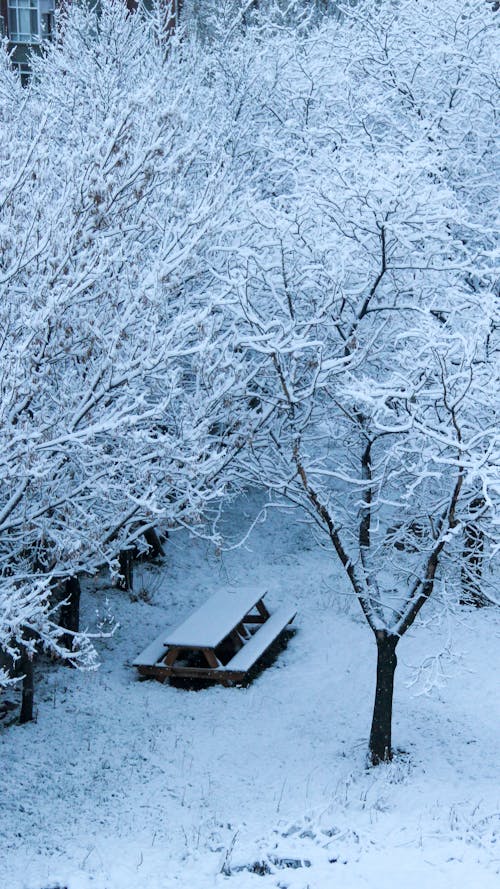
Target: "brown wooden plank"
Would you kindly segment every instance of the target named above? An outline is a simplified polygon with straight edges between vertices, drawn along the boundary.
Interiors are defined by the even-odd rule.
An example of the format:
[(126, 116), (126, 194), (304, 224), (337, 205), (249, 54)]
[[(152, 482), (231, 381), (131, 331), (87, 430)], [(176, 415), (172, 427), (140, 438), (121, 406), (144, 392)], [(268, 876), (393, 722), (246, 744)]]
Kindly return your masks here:
[(259, 613), (263, 618), (265, 620), (267, 620), (270, 616), (270, 614), (267, 608), (262, 599), (261, 599), (256, 603), (256, 607)]
[(249, 637), (249, 633), (245, 627), (244, 626), (243, 622), (241, 622), (236, 628), (237, 633), (238, 632), (239, 636), (243, 638), (244, 639), (248, 639)]
[(242, 647), (244, 643), (237, 630), (234, 630), (230, 635), (230, 637), (233, 642), (234, 643), (236, 652), (240, 650)]
[(175, 662), (179, 654), (180, 648), (178, 647), (172, 647), (167, 650), (167, 652), (165, 657), (162, 662), (167, 666), (172, 666)]
[(202, 650), (208, 663), (210, 667), (218, 669), (217, 668), (221, 665), (217, 658), (213, 650), (209, 648), (203, 648)]
[(241, 671), (229, 671), (220, 669), (189, 667), (182, 666), (176, 667), (167, 667), (160, 664), (153, 666), (138, 666), (137, 668), (139, 673), (146, 678), (154, 678), (163, 682), (171, 678), (181, 678), (204, 679), (211, 681), (220, 682), (224, 684), (235, 681), (238, 682), (244, 678), (245, 674)]

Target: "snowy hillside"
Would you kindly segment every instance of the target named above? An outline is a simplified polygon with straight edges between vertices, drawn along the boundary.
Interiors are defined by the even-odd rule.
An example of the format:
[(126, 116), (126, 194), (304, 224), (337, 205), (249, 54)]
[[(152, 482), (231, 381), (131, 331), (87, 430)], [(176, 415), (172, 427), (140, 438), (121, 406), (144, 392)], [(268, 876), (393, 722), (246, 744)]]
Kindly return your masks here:
[[(181, 887), (325, 889), (388, 889), (398, 883), (407, 889), (498, 886), (499, 854), (498, 716), (499, 616), (494, 609), (464, 610), (412, 631), (401, 644), (396, 679), (394, 744), (402, 751), (391, 764), (366, 769), (366, 751), (373, 696), (375, 645), (330, 553), (318, 546), (308, 527), (297, 523), (298, 513), (273, 513), (253, 530), (245, 547), (221, 554), (183, 532), (172, 537), (162, 566), (138, 566), (134, 602), (108, 589), (100, 577), (95, 596), (86, 597), (86, 623), (93, 630), (112, 614), (121, 625), (113, 638), (100, 644), (101, 669), (90, 677), (55, 665), (39, 677), (37, 723), (1, 728), (0, 884), (7, 889), (167, 889)], [(290, 602), (297, 604), (296, 633), (285, 652), (247, 688), (213, 687), (196, 692), (139, 680), (130, 665), (135, 656), (163, 628), (173, 625), (219, 588), (237, 588), (243, 582), (267, 590), (271, 605)], [(224, 520), (235, 536), (249, 526), (258, 509), (256, 498), (234, 504)], [(417, 695), (438, 665), (448, 679), (427, 695)], [(413, 687), (408, 687), (426, 657), (428, 670)]]

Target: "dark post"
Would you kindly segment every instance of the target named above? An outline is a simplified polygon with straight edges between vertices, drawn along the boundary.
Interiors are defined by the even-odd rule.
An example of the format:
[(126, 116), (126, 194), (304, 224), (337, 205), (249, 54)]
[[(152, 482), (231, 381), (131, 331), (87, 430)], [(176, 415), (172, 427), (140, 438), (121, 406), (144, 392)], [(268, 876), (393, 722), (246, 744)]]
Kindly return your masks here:
[(148, 555), (152, 558), (154, 558), (165, 555), (163, 547), (158, 534), (155, 528), (151, 528), (146, 531), (144, 535), (147, 543), (149, 547)]
[(133, 590), (133, 558), (134, 554), (132, 549), (120, 550), (119, 558), (120, 575), (118, 581), (118, 587), (126, 591)]
[(80, 584), (77, 576), (66, 579), (64, 588), (65, 598), (65, 603), (61, 607), (59, 620), (59, 624), (62, 628), (72, 632), (62, 635), (61, 640), (62, 644), (67, 648), (71, 650), (73, 646), (73, 636), (70, 634), (79, 632), (80, 603), (81, 591)]

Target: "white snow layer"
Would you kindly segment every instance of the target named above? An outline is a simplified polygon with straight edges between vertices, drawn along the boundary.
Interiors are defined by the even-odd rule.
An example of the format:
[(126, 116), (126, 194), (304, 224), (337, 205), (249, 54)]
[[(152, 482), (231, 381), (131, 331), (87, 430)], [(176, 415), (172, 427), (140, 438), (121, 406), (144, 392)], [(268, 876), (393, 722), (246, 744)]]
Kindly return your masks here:
[[(411, 889), (494, 889), (500, 868), (498, 754), (498, 614), (493, 609), (463, 610), (447, 620), (428, 621), (432, 607), (398, 649), (393, 741), (402, 751), (390, 765), (367, 769), (365, 759), (375, 678), (375, 645), (330, 552), (317, 546), (307, 527), (296, 523), (294, 514), (272, 514), (251, 533), (245, 548), (218, 555), (210, 545), (181, 533), (170, 538), (162, 567), (138, 566), (135, 592), (147, 591), (150, 601), (130, 601), (126, 595), (105, 589), (102, 579), (89, 587), (86, 616), (90, 629), (106, 617), (107, 601), (121, 626), (114, 637), (101, 645), (101, 670), (89, 675), (55, 665), (38, 678), (38, 722), (1, 729), (0, 885), (6, 889), (170, 889), (175, 887), (245, 889), (331, 889), (389, 889), (396, 885)], [(285, 652), (247, 688), (210, 687), (197, 693), (138, 679), (131, 661), (163, 627), (173, 626), (220, 589), (238, 589), (239, 584), (269, 590), (266, 600), (272, 608), (286, 602), (297, 606), (296, 633)], [(228, 527), (251, 522), (256, 506), (252, 500), (234, 505)], [(429, 678), (414, 669), (424, 663), (424, 670), (442, 680), (427, 694), (418, 694)]]

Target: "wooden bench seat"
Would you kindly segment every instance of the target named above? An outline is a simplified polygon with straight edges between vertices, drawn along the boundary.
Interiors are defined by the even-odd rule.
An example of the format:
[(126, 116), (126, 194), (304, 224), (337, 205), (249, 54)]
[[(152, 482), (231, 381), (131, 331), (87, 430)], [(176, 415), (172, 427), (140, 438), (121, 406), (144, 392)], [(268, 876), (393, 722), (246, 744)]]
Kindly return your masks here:
[(280, 634), (293, 620), (297, 610), (289, 606), (283, 606), (270, 616), (227, 664), (219, 668), (221, 672), (236, 673), (244, 676), (272, 644)]
[(136, 667), (152, 667), (165, 656), (166, 652), (165, 641), (165, 631), (161, 631), (163, 632), (145, 649), (141, 653), (133, 662), (132, 665)]

